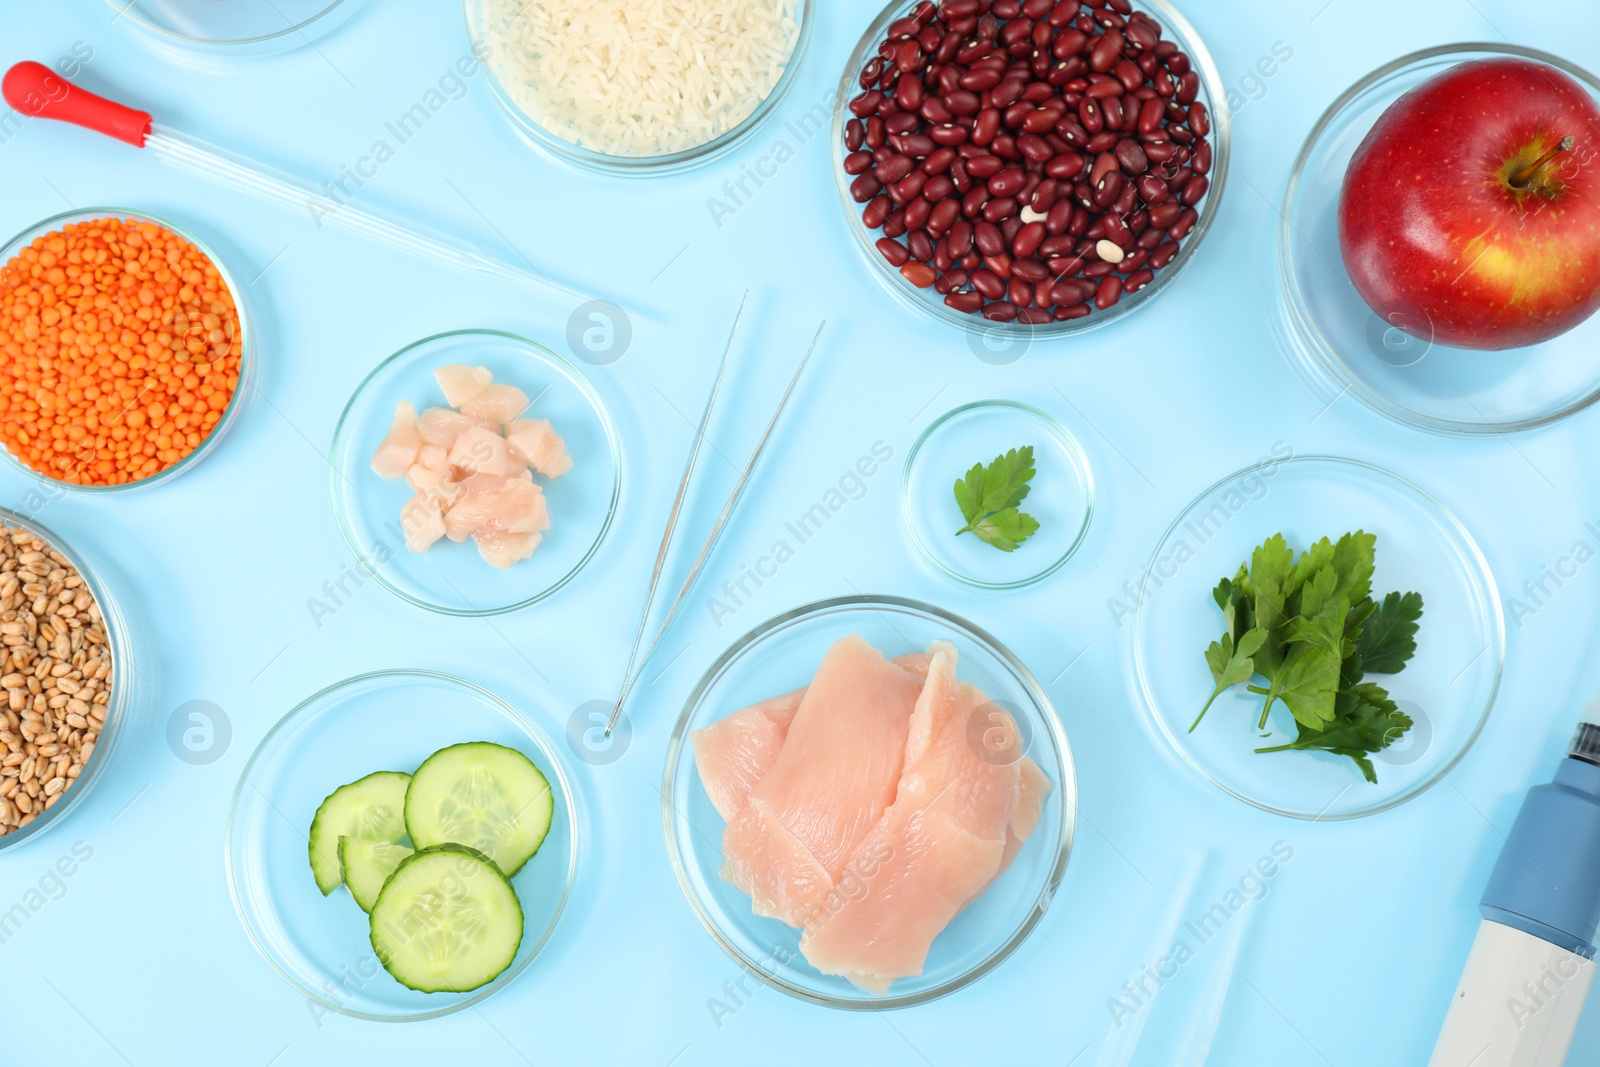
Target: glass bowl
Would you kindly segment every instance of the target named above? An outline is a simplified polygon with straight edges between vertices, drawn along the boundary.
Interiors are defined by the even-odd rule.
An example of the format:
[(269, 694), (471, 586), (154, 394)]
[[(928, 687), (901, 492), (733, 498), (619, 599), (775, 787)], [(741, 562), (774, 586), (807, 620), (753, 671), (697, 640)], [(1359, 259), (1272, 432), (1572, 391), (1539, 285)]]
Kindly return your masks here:
[(352, 15), (365, 0), (130, 0), (106, 0), (118, 12), (113, 18), (125, 17), (155, 36), (158, 41), (204, 52), (231, 55), (269, 54), (308, 44), (332, 31)]
[[(774, 618), (742, 637), (712, 665), (690, 696), (670, 739), (664, 778), (662, 814), (669, 858), (689, 905), (711, 936), (743, 969), (786, 994), (811, 1003), (842, 1009), (878, 1010), (923, 1004), (962, 988), (995, 968), (1025, 940), (1047, 909), (1062, 878), (1072, 844), (1076, 813), (1076, 779), (1071, 751), (1050, 699), (1028, 670), (992, 636), (956, 616), (911, 600), (879, 596), (853, 596), (809, 604)], [(857, 633), (889, 656), (923, 651), (933, 639), (949, 639), (959, 651), (959, 678), (977, 685), (1016, 719), (1026, 752), (1053, 783), (1038, 827), (1011, 867), (936, 938), (923, 976), (899, 980), (883, 997), (863, 993), (843, 978), (820, 975), (798, 952), (800, 932), (779, 921), (753, 915), (749, 896), (720, 879), (722, 823), (699, 778), (690, 733), (754, 702), (805, 685), (833, 641)]]
[(16, 469), (34, 481), (75, 493), (94, 494), (117, 493), (146, 488), (167, 482), (190, 470), (215, 448), (227, 431), (236, 423), (253, 396), (255, 336), (254, 321), (247, 306), (246, 291), (213, 248), (185, 228), (155, 215), (116, 207), (95, 207), (67, 212), (44, 219), (18, 234), (0, 249), (0, 265), (7, 264), (35, 239), (74, 223), (114, 218), (159, 226), (190, 242), (213, 263), (233, 296), (240, 323), (241, 349), (238, 385), (216, 425), (191, 453), (178, 462), (148, 477), (120, 485), (98, 486), (72, 484), (35, 471), (0, 445), (0, 455)]
[(1167, 0), (1133, 0), (1134, 9), (1145, 11), (1163, 25), (1163, 40), (1173, 40), (1188, 54), (1201, 81), (1200, 99), (1211, 115), (1214, 152), (1210, 190), (1198, 206), (1199, 220), (1174, 259), (1137, 293), (1125, 296), (1113, 307), (1075, 320), (1038, 325), (994, 322), (949, 308), (932, 288), (922, 290), (910, 285), (874, 246), (883, 231), (867, 229), (861, 218), (864, 205), (856, 203), (849, 190), (853, 179), (843, 169), (845, 153), (844, 128), (851, 115), (847, 106), (861, 92), (857, 78), (870, 57), (874, 56), (891, 23), (915, 9), (917, 2), (893, 0), (868, 27), (851, 55), (839, 84), (832, 127), (833, 170), (847, 228), (870, 271), (899, 303), (966, 330), (976, 351), (984, 342), (1006, 348), (1016, 340), (1048, 339), (1073, 335), (1104, 326), (1149, 305), (1186, 268), (1212, 226), (1222, 203), (1230, 156), (1231, 136), (1226, 87), (1204, 42), (1183, 14)]
[[(436, 335), (409, 346), (380, 364), (359, 386), (339, 419), (330, 455), (330, 485), (337, 522), (349, 547), (365, 570), (403, 600), (449, 615), (483, 616), (518, 610), (547, 598), (567, 584), (596, 553), (614, 518), (621, 487), (621, 450), (615, 427), (598, 393), (572, 363), (539, 342), (497, 331), (468, 330)], [(497, 382), (518, 386), (534, 399), (529, 414), (550, 420), (574, 459), (573, 469), (553, 482), (540, 477), (553, 523), (534, 555), (502, 572), (483, 560), (471, 540), (459, 544), (442, 539), (424, 554), (407, 551), (400, 524), (401, 508), (414, 493), (403, 479), (382, 479), (370, 469), (371, 456), (388, 431), (398, 401), (408, 400), (419, 410), (445, 403), (432, 372), (439, 367), (455, 363), (488, 366)]]
[[(271, 729), (247, 764), (235, 794), (226, 839), (227, 873), (234, 906), (251, 941), (270, 965), (304, 997), (327, 1010), (374, 1021), (406, 1021), (438, 1017), (477, 1004), (514, 981), (530, 964), (554, 932), (572, 888), (578, 860), (576, 796), (554, 745), (539, 726), (498, 696), (470, 682), (428, 670), (388, 670), (346, 679), (308, 698)], [(316, 886), (307, 859), (309, 826), (322, 800), (336, 788), (378, 770), (413, 770), (433, 752), (449, 745), (482, 740), (523, 751), (548, 778), (556, 804), (550, 832), (537, 854), (512, 878), (525, 918), (522, 942), (511, 967), (485, 987), (468, 993), (422, 993), (401, 986), (380, 966), (369, 941), (369, 922), (346, 890), (324, 897)]]
[[(793, 47), (783, 72), (770, 93), (740, 123), (707, 142), (689, 149), (650, 156), (629, 156), (606, 153), (576, 143), (540, 125), (517, 103), (504, 85), (488, 36), (496, 28), (486, 7), (488, 0), (463, 0), (468, 35), (477, 54), (490, 56), (484, 62), (487, 83), (519, 134), (535, 148), (552, 157), (588, 170), (625, 175), (644, 175), (674, 173), (698, 167), (724, 154), (768, 122), (793, 84), (810, 41), (816, 0), (794, 0), (798, 25)], [(803, 123), (814, 122), (819, 133), (823, 122), (809, 118), (810, 112), (799, 120)]]
[[(1186, 507), (1163, 536), (1146, 571), (1131, 632), (1133, 685), (1150, 731), (1190, 770), (1246, 803), (1277, 814), (1311, 820), (1349, 819), (1390, 809), (1422, 793), (1448, 773), (1473, 745), (1494, 703), (1504, 662), (1504, 623), (1494, 578), (1472, 537), (1443, 505), (1407, 480), (1361, 461), (1324, 456), (1268, 458), (1213, 485)], [(1398, 675), (1369, 674), (1416, 722), (1408, 735), (1373, 757), (1379, 782), (1369, 785), (1349, 758), (1297, 751), (1259, 755), (1253, 750), (1294, 740), (1294, 720), (1279, 702), (1264, 734), (1255, 729), (1263, 699), (1238, 686), (1220, 695), (1193, 733), (1189, 730), (1213, 686), (1203, 653), (1224, 631), (1223, 615), (1210, 594), (1222, 577), (1232, 577), (1256, 546), (1281, 532), (1297, 555), (1323, 536), (1333, 539), (1358, 529), (1377, 535), (1374, 597), (1415, 590), (1425, 599), (1415, 658)]]
[(1543, 62), (1568, 73), (1600, 100), (1600, 79), (1561, 58), (1526, 48), (1477, 42), (1432, 48), (1402, 57), (1367, 76), (1341, 95), (1314, 126), (1290, 175), (1279, 227), (1280, 325), (1293, 366), (1329, 403), (1347, 391), (1377, 413), (1404, 425), (1447, 434), (1500, 434), (1547, 425), (1600, 400), (1600, 315), (1543, 344), (1507, 351), (1478, 351), (1441, 345), (1409, 334), (1379, 317), (1358, 294), (1342, 265), (1337, 220), (1342, 184), (1350, 159), (1382, 113), (1401, 96), (1426, 79), (1468, 60), (1509, 55)]
[[(1010, 590), (1029, 586), (1056, 572), (1077, 551), (1087, 533), (1093, 511), (1094, 487), (1088, 460), (1076, 438), (1049, 414), (1017, 402), (991, 400), (964, 405), (938, 418), (921, 434), (908, 455), (902, 477), (902, 516), (914, 547), (933, 570), (955, 580), (981, 589)], [(1004, 553), (970, 534), (954, 535), (965, 523), (952, 488), (975, 463), (989, 464), (995, 456), (1032, 444), (1037, 473), (1021, 510), (1039, 520), (1040, 530), (1013, 552)]]
[(93, 752), (76, 780), (61, 794), (62, 798), (26, 826), (0, 837), (0, 852), (22, 844), (64, 821), (91, 792), (114, 757), (125, 730), (124, 721), (130, 717), (134, 690), (133, 677), (138, 675), (124, 616), (100, 578), (83, 558), (47, 527), (24, 514), (0, 507), (0, 522), (6, 529), (21, 528), (31, 532), (64, 556), (78, 572), (100, 610), (106, 631), (112, 660), (112, 683), (104, 722)]

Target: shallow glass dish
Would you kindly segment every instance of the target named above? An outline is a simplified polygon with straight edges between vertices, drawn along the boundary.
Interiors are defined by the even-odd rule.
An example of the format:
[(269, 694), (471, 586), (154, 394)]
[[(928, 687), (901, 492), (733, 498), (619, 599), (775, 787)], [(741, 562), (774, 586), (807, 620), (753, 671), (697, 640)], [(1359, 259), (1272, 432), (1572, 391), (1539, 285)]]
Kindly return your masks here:
[[(1413, 484), (1375, 466), (1351, 459), (1308, 456), (1264, 461), (1215, 483), (1186, 508), (1164, 534), (1147, 568), (1131, 633), (1133, 685), (1149, 728), (1184, 765), (1222, 790), (1265, 811), (1310, 820), (1348, 819), (1384, 811), (1420, 794), (1450, 771), (1474, 743), (1493, 705), (1502, 672), (1505, 641), (1503, 617), (1493, 575), (1470, 534), (1443, 505)], [(1279, 702), (1264, 733), (1255, 729), (1263, 700), (1238, 686), (1220, 695), (1196, 730), (1189, 730), (1214, 686), (1203, 653), (1223, 632), (1225, 623), (1211, 593), (1221, 578), (1232, 577), (1260, 543), (1281, 532), (1297, 555), (1316, 541), (1358, 530), (1377, 535), (1373, 596), (1415, 591), (1425, 599), (1416, 655), (1399, 675), (1370, 674), (1366, 680), (1383, 686), (1416, 723), (1408, 735), (1373, 757), (1379, 782), (1369, 785), (1349, 758), (1310, 752), (1257, 753), (1253, 750), (1295, 740), (1294, 719)]]
[(0, 265), (8, 264), (26, 246), (36, 239), (70, 224), (111, 218), (157, 225), (190, 242), (213, 263), (232, 294), (239, 319), (241, 352), (238, 384), (227, 406), (212, 430), (191, 453), (178, 462), (151, 476), (129, 483), (107, 486), (76, 485), (42, 474), (23, 463), (0, 445), (0, 455), (16, 469), (31, 479), (69, 492), (91, 494), (117, 493), (146, 488), (166, 482), (190, 470), (212, 451), (249, 405), (253, 396), (256, 338), (253, 318), (247, 305), (246, 292), (213, 248), (184, 227), (148, 213), (113, 207), (97, 207), (66, 212), (43, 220), (11, 238), (0, 251)]
[[(814, 603), (773, 618), (744, 636), (715, 662), (690, 695), (670, 740), (665, 769), (662, 814), (669, 858), (688, 903), (714, 940), (744, 969), (784, 993), (811, 1003), (842, 1009), (879, 1010), (926, 1003), (964, 987), (994, 969), (1023, 942), (1046, 911), (1060, 882), (1070, 853), (1076, 817), (1076, 780), (1071, 750), (1051, 702), (1029, 671), (992, 636), (954, 615), (928, 605), (895, 597), (855, 596)], [(1055, 787), (1044, 801), (1042, 821), (1011, 867), (936, 938), (923, 976), (898, 980), (883, 997), (861, 992), (843, 978), (821, 975), (799, 953), (800, 932), (777, 920), (754, 916), (749, 897), (719, 877), (723, 823), (704, 790), (694, 761), (691, 733), (759, 700), (806, 685), (831, 643), (857, 633), (889, 657), (923, 650), (935, 639), (949, 640), (958, 648), (958, 677), (976, 685), (1016, 719), (1026, 755), (1038, 763)]]
[[(471, 330), (443, 334), (414, 343), (379, 365), (359, 386), (338, 422), (330, 455), (330, 485), (337, 522), (349, 547), (365, 570), (401, 599), (450, 615), (485, 616), (520, 609), (549, 597), (569, 582), (596, 553), (613, 520), (621, 488), (621, 452), (616, 430), (598, 393), (572, 363), (539, 342), (497, 331)], [(454, 362), (490, 368), (495, 382), (518, 386), (532, 399), (527, 417), (549, 419), (573, 458), (573, 469), (553, 481), (536, 475), (548, 502), (551, 525), (533, 556), (502, 572), (482, 559), (471, 539), (458, 544), (443, 538), (424, 554), (407, 551), (400, 521), (402, 506), (414, 495), (404, 479), (383, 479), (371, 470), (371, 457), (388, 432), (398, 401), (410, 401), (418, 412), (446, 403), (432, 372)]]
[(130, 0), (106, 0), (117, 13), (113, 18), (127, 18), (163, 41), (197, 51), (231, 55), (269, 54), (308, 44), (336, 28), (354, 13), (365, 0)]
[[(1076, 438), (1050, 414), (1016, 402), (994, 400), (967, 404), (943, 415), (924, 430), (909, 453), (902, 476), (902, 516), (913, 544), (932, 569), (957, 581), (983, 589), (1008, 590), (1029, 586), (1056, 572), (1079, 547), (1087, 533), (1093, 511), (1094, 487), (1088, 460)], [(1033, 446), (1036, 474), (1021, 510), (1039, 521), (1039, 531), (1011, 553), (1002, 552), (969, 533), (955, 535), (965, 524), (953, 487), (976, 464), (988, 464), (997, 456), (1027, 445)]]
[(1593, 404), (1600, 396), (1600, 315), (1543, 344), (1505, 351), (1480, 351), (1433, 344), (1386, 322), (1367, 305), (1351, 283), (1342, 263), (1337, 218), (1344, 176), (1354, 152), (1385, 110), (1416, 85), (1464, 61), (1508, 55), (1540, 61), (1568, 73), (1600, 100), (1600, 79), (1560, 57), (1511, 45), (1475, 43), (1431, 48), (1398, 59), (1362, 79), (1336, 100), (1311, 131), (1291, 174), (1280, 219), (1278, 252), (1281, 287), (1281, 324), (1292, 363), (1329, 404), (1347, 391), (1372, 410), (1407, 426), (1448, 434), (1501, 434), (1549, 424)]
[(856, 203), (849, 190), (853, 178), (844, 172), (844, 128), (851, 116), (848, 103), (862, 92), (857, 78), (868, 60), (875, 54), (891, 23), (912, 11), (918, 4), (907, 0), (893, 0), (869, 26), (850, 56), (839, 85), (832, 127), (833, 171), (848, 230), (870, 270), (899, 303), (969, 331), (974, 347), (984, 342), (1004, 348), (1009, 339), (1047, 339), (1078, 334), (1109, 324), (1149, 305), (1189, 265), (1212, 226), (1221, 207), (1228, 172), (1231, 138), (1227, 91), (1209, 51), (1190, 22), (1167, 0), (1134, 0), (1134, 9), (1146, 11), (1163, 26), (1163, 40), (1173, 40), (1189, 55), (1202, 83), (1199, 98), (1211, 115), (1213, 154), (1210, 189), (1198, 206), (1199, 220), (1172, 262), (1138, 293), (1126, 295), (1114, 306), (1071, 321), (1035, 325), (994, 322), (949, 308), (932, 288), (919, 289), (908, 283), (874, 246), (883, 230), (869, 230), (862, 221), (863, 204)]
[[(374, 1021), (407, 1021), (442, 1016), (479, 1003), (518, 978), (553, 934), (570, 893), (578, 860), (576, 797), (564, 767), (545, 731), (512, 705), (473, 683), (430, 671), (390, 670), (353, 677), (314, 694), (284, 717), (267, 735), (247, 764), (235, 793), (226, 840), (227, 873), (234, 906), (251, 941), (270, 965), (304, 997), (330, 1011)], [(469, 993), (421, 993), (400, 985), (382, 968), (371, 947), (368, 920), (343, 886), (325, 898), (317, 887), (308, 862), (308, 832), (318, 806), (335, 788), (379, 770), (414, 771), (429, 755), (449, 745), (475, 741), (494, 742), (527, 754), (549, 781), (555, 802), (550, 832), (534, 857), (511, 879), (525, 916), (522, 941), (511, 967), (485, 987)]]
[(77, 570), (101, 612), (112, 657), (112, 684), (104, 722), (93, 752), (77, 779), (62, 794), (62, 798), (25, 827), (0, 836), (0, 852), (38, 836), (67, 819), (103, 777), (121, 742), (125, 721), (130, 715), (137, 669), (123, 614), (100, 578), (81, 556), (51, 530), (28, 516), (0, 507), (0, 526), (5, 530), (20, 528), (30, 531), (64, 556)]
[[(544, 127), (527, 113), (505, 88), (492, 55), (484, 63), (485, 79), (495, 97), (511, 119), (514, 128), (530, 145), (550, 156), (585, 169), (614, 174), (650, 175), (680, 172), (695, 168), (720, 156), (768, 122), (794, 82), (811, 38), (816, 0), (795, 0), (797, 31), (785, 69), (771, 91), (741, 122), (701, 145), (679, 151), (647, 156), (630, 156), (607, 153), (578, 144)], [(476, 50), (484, 48), (496, 26), (491, 24), (485, 0), (464, 0), (467, 33)], [(820, 132), (824, 119), (809, 119), (809, 112), (798, 119), (811, 133)]]

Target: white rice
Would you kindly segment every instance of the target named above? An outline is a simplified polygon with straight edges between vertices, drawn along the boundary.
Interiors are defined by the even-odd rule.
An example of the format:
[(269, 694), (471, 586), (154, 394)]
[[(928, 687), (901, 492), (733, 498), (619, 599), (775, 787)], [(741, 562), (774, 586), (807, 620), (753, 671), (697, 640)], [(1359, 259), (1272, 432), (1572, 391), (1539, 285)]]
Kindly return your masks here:
[(798, 0), (482, 0), (491, 68), (510, 99), (533, 122), (555, 136), (604, 155), (648, 157), (689, 150), (709, 142), (743, 122), (776, 87), (798, 40)]

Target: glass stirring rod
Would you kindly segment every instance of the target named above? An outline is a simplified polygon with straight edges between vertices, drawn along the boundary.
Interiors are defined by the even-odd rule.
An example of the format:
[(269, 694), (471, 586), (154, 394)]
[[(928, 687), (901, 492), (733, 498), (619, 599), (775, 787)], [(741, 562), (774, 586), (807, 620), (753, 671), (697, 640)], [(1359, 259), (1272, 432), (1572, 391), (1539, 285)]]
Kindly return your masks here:
[(165, 161), (294, 211), (308, 211), (317, 226), (332, 225), (426, 259), (525, 285), (551, 295), (582, 303), (593, 298), (549, 279), (530, 263), (523, 267), (486, 253), (473, 244), (420, 223), (371, 208), (331, 200), (326, 190), (311, 181), (157, 123), (150, 115), (76, 87), (39, 62), (20, 62), (9, 69), (0, 85), (5, 101), (21, 114), (71, 123), (149, 151)]

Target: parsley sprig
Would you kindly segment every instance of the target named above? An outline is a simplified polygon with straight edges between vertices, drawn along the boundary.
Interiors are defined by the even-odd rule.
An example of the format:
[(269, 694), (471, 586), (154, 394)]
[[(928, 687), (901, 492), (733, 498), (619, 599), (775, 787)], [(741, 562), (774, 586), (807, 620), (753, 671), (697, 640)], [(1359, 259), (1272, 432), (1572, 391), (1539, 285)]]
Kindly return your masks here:
[(1226, 690), (1261, 676), (1266, 685), (1249, 684), (1248, 691), (1265, 698), (1258, 725), (1264, 730), (1272, 707), (1281, 700), (1296, 720), (1299, 736), (1292, 743), (1256, 749), (1260, 753), (1287, 751), (1324, 751), (1352, 759), (1370, 783), (1378, 780), (1371, 756), (1403, 737), (1414, 724), (1379, 685), (1364, 681), (1366, 674), (1397, 674), (1413, 656), (1424, 601), (1418, 593), (1390, 593), (1379, 603), (1370, 594), (1376, 554), (1376, 536), (1357, 531), (1332, 542), (1325, 538), (1296, 558), (1281, 533), (1262, 543), (1232, 579), (1223, 578), (1212, 594), (1223, 614), (1226, 633), (1205, 652), (1216, 687), (1190, 730), (1197, 728), (1214, 701)]
[(1039, 522), (1018, 508), (1031, 490), (1030, 482), (1035, 475), (1033, 446), (1025, 446), (996, 457), (989, 465), (977, 464), (954, 487), (955, 498), (967, 525), (956, 532), (956, 536), (971, 532), (986, 543), (1008, 553), (1014, 551), (1039, 529)]

